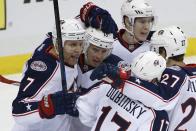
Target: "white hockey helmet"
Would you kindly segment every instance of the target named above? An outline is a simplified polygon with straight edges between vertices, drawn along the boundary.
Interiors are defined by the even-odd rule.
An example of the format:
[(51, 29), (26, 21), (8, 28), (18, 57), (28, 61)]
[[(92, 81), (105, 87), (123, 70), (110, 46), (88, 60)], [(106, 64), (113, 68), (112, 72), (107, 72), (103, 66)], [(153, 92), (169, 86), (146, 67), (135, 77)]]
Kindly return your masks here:
[(155, 78), (160, 79), (162, 74), (166, 67), (166, 62), (164, 58), (160, 55), (152, 51), (148, 51), (146, 52), (140, 53), (139, 55), (134, 58), (132, 63), (131, 64), (131, 70), (135, 76), (141, 79), (149, 81), (153, 80)]
[[(60, 25), (61, 29), (62, 41), (63, 42), (67, 40), (84, 40), (85, 30), (82, 26), (80, 22), (81, 21), (79, 21), (75, 19), (67, 19), (59, 21), (61, 22), (61, 27)], [(53, 43), (56, 43), (57, 36), (56, 29), (56, 25), (52, 33), (53, 35)]]
[(170, 57), (176, 56), (180, 55), (185, 54), (187, 45), (187, 39), (184, 33), (181, 29), (180, 27), (174, 26), (169, 26), (171, 27), (164, 28), (156, 31), (153, 35), (151, 39), (151, 51), (155, 51), (155, 52), (159, 53), (159, 52), (160, 47), (163, 47), (166, 51), (166, 59), (168, 59)]
[[(135, 18), (142, 17), (152, 17), (154, 21), (155, 19), (154, 12), (152, 6), (151, 6), (144, 0), (124, 0), (126, 1), (122, 4), (121, 9), (121, 11), (122, 23), (124, 27), (127, 31), (133, 35), (134, 35), (133, 28), (135, 20)], [(124, 21), (124, 16), (127, 16), (128, 17), (130, 22), (131, 22), (132, 29), (130, 30), (126, 28)]]
[(85, 38), (84, 53), (86, 53), (89, 46), (91, 44), (95, 45), (95, 46), (103, 48), (108, 50), (108, 54), (107, 57), (110, 54), (113, 48), (113, 44), (114, 40), (112, 32), (111, 34), (106, 34), (101, 31), (101, 30), (90, 27), (86, 29)]

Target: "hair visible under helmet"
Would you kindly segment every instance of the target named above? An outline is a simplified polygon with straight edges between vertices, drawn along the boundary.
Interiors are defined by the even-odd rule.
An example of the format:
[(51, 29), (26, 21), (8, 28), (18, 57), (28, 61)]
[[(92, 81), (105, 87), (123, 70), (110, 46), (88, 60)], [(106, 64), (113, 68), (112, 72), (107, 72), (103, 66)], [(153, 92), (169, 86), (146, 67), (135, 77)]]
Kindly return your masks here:
[(184, 54), (185, 54), (187, 45), (187, 39), (184, 33), (181, 29), (180, 27), (175, 26), (171, 26), (169, 27), (157, 30), (153, 35), (151, 39), (151, 50), (154, 51), (158, 53), (160, 52), (160, 48), (163, 47), (165, 49), (166, 53), (166, 59)]
[(160, 55), (152, 51), (149, 51), (141, 53), (139, 55), (134, 58), (132, 63), (131, 64), (131, 70), (133, 74), (137, 77), (141, 79), (150, 81), (156, 78), (159, 80), (160, 79), (162, 74), (166, 67), (166, 62), (164, 58)]
[[(139, 17), (152, 17), (153, 21), (151, 22), (154, 22), (155, 18), (152, 6), (151, 6), (144, 0), (127, 0), (122, 4), (121, 9), (121, 11), (122, 23), (125, 29), (134, 36), (133, 27), (134, 27), (135, 19)], [(125, 22), (124, 19), (125, 15), (126, 16), (128, 17), (131, 24), (131, 30), (127, 29), (124, 22)]]
[[(76, 19), (64, 19), (66, 20), (62, 20), (60, 21), (61, 25), (60, 24), (61, 32), (62, 40), (63, 44), (66, 40), (84, 40), (85, 30), (82, 26), (82, 24)], [(57, 37), (56, 28), (55, 26), (53, 33), (52, 31), (53, 39), (53, 43), (58, 54), (58, 49), (57, 51), (55, 44), (57, 44)], [(61, 45), (64, 46), (64, 45), (65, 44)]]
[(101, 31), (101, 30), (90, 27), (86, 29), (85, 38), (84, 52), (85, 56), (87, 56), (87, 54), (86, 54), (88, 49), (90, 45), (91, 44), (101, 48), (107, 49), (107, 53), (108, 52), (106, 56), (106, 57), (110, 55), (112, 51), (113, 47), (113, 44), (114, 40), (112, 32), (111, 34), (106, 34)]

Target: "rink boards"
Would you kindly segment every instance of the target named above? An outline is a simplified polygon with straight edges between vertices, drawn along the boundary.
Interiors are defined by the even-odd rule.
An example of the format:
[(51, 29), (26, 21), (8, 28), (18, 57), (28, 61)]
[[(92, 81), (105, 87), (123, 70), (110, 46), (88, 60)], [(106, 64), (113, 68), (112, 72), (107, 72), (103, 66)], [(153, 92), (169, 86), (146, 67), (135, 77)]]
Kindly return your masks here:
[[(27, 53), (29, 54), (16, 55), (0, 57), (0, 74), (9, 74), (20, 73), (22, 70), (24, 64), (26, 60), (30, 58), (31, 57), (31, 53)], [(187, 59), (184, 61), (187, 63), (192, 63), (192, 62), (196, 63), (196, 38), (191, 38), (190, 37), (189, 42), (187, 49), (186, 56)]]

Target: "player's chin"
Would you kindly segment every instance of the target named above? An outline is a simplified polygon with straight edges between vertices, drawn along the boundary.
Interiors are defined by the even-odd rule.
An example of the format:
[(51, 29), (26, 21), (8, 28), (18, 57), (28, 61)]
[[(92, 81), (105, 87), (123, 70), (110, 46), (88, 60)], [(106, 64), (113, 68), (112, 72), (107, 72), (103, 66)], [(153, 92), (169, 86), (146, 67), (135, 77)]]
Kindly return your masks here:
[(98, 67), (101, 63), (102, 62), (93, 61), (93, 67)]
[(79, 59), (74, 57), (69, 60), (69, 64), (73, 66), (76, 64), (77, 64), (78, 60)]
[(141, 41), (145, 41), (147, 39), (147, 35), (140, 35), (139, 37), (138, 35), (138, 40)]

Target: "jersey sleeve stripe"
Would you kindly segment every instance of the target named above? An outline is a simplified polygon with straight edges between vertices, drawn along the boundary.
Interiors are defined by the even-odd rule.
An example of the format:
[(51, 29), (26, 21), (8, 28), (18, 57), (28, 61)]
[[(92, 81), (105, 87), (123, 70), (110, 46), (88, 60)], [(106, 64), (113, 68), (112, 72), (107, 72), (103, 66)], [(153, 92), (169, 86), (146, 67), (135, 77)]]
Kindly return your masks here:
[(52, 79), (56, 72), (59, 67), (59, 63), (57, 63), (57, 65), (55, 69), (52, 74), (48, 79), (39, 89), (33, 96), (28, 99), (32, 99), (35, 98), (44, 87), (48, 82)]
[(23, 116), (29, 115), (35, 113), (39, 112), (38, 111), (38, 109), (36, 110), (30, 111), (25, 113), (17, 114), (12, 113), (12, 116), (18, 117)]

